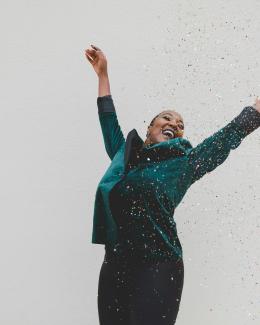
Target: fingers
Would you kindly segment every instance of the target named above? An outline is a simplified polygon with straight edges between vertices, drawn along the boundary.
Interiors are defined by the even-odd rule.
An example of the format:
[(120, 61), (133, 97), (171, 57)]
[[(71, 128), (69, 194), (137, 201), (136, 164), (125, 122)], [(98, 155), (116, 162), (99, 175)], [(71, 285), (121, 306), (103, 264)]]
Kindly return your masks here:
[(95, 46), (91, 44), (92, 49), (88, 49), (84, 51), (87, 53), (95, 59), (98, 51), (102, 52), (101, 49), (96, 46)]
[(91, 64), (93, 65), (95, 61), (89, 54), (86, 53), (88, 52), (85, 53), (86, 57)]
[(91, 44), (91, 48), (92, 47), (95, 49), (93, 50), (100, 51), (102, 50), (96, 46), (95, 46)]
[(95, 55), (95, 52), (88, 49), (84, 51), (86, 52), (84, 53), (88, 54), (92, 59)]
[(93, 62), (93, 58), (86, 53), (86, 55), (87, 59), (91, 62)]
[(92, 61), (95, 61), (97, 57), (96, 52), (93, 50), (88, 49), (86, 50), (85, 51), (85, 55), (89, 57)]
[(95, 63), (96, 59), (97, 60), (101, 53), (96, 53), (99, 52), (97, 51), (102, 52), (101, 49), (96, 46), (92, 44), (91, 45), (92, 48), (90, 50), (89, 48), (85, 50), (85, 55), (88, 60), (91, 64)]
[(90, 56), (95, 57), (96, 55), (96, 51), (91, 49), (88, 49), (84, 51), (90, 55)]

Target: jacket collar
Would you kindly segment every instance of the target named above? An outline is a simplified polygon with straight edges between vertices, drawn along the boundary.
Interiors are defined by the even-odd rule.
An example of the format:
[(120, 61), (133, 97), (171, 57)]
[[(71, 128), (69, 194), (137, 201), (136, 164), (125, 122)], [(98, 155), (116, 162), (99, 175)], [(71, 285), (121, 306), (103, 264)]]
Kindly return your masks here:
[(137, 129), (132, 129), (128, 134), (126, 140), (125, 150), (124, 155), (124, 163), (125, 169), (130, 161), (130, 159), (133, 164), (134, 160), (137, 160), (139, 155), (137, 154), (141, 151), (144, 144), (144, 142), (141, 138), (136, 130)]
[(185, 155), (192, 149), (192, 145), (187, 139), (181, 138), (177, 138), (171, 139), (158, 143), (147, 145), (144, 146), (144, 142), (134, 127), (127, 135), (125, 147), (124, 158), (124, 164), (125, 170), (132, 167), (140, 162), (150, 162), (159, 161), (167, 159)]

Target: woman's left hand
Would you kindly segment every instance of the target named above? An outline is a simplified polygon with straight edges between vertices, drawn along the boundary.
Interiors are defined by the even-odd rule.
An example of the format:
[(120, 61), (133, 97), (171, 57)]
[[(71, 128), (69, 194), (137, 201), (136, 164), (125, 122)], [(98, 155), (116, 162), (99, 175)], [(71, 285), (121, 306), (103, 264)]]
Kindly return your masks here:
[(259, 100), (258, 95), (255, 100), (255, 102), (252, 106), (260, 113), (260, 98)]

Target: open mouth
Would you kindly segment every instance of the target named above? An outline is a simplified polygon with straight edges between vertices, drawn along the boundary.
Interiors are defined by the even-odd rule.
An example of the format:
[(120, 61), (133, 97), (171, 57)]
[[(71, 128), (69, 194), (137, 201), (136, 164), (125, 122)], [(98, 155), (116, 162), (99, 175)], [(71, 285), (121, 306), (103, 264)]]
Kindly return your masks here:
[(168, 138), (174, 138), (174, 133), (172, 129), (164, 129), (166, 130), (162, 130), (161, 133)]

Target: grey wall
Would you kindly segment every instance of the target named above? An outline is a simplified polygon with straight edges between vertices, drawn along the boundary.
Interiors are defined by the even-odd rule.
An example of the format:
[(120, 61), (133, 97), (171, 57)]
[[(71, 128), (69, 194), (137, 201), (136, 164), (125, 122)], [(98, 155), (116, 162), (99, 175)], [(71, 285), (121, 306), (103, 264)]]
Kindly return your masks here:
[[(105, 152), (97, 112), (97, 78), (83, 52), (91, 43), (103, 49), (107, 57), (112, 93), (121, 126), (125, 134), (135, 127), (144, 139), (148, 123), (152, 117), (166, 107), (174, 107), (185, 119), (185, 135), (194, 146), (230, 121), (247, 105), (252, 105), (256, 96), (260, 94), (259, 1), (151, 1), (20, 1), (0, 1), (1, 62), (0, 133), (1, 152), (0, 223), (0, 323), (7, 325), (69, 325), (98, 324), (97, 289), (100, 268), (104, 255), (104, 245), (91, 245), (93, 206), (96, 186), (109, 164), (109, 159)], [(260, 323), (260, 273), (259, 269), (260, 251), (260, 129), (248, 136), (223, 164), (191, 187), (176, 211), (175, 217), (184, 254), (185, 270), (184, 288), (177, 324), (226, 324), (247, 325)]]

